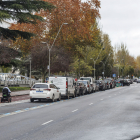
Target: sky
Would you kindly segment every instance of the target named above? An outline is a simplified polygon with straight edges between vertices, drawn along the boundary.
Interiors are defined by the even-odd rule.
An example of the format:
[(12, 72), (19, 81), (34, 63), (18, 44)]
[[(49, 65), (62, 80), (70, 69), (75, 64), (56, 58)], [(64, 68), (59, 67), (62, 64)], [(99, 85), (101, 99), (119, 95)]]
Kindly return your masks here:
[[(136, 56), (140, 55), (140, 0), (100, 0), (101, 4), (100, 13), (101, 17), (99, 25), (103, 32), (108, 34), (110, 38), (112, 46), (119, 45), (122, 43), (123, 43), (126, 45), (129, 52), (131, 56), (138, 57)], [(83, 0), (81, 1), (85, 1), (87, 0)]]

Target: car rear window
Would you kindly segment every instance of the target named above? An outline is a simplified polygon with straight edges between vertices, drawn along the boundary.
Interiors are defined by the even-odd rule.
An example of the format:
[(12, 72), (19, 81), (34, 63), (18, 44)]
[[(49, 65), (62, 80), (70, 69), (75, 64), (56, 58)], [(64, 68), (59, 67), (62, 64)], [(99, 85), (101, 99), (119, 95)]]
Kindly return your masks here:
[(83, 85), (87, 85), (87, 81), (79, 81), (85, 84)]
[(80, 78), (80, 80), (87, 80), (91, 82), (91, 78)]
[(44, 88), (48, 89), (48, 85), (44, 84), (36, 84), (32, 87), (35, 88)]

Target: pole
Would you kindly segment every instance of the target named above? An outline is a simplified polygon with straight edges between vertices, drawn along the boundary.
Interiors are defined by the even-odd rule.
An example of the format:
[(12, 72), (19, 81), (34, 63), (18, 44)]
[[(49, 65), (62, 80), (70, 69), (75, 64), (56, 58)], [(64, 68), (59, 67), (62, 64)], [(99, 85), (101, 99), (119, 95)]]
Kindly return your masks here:
[(49, 78), (50, 76), (50, 53), (51, 49), (49, 47)]
[(104, 68), (103, 73), (103, 79), (104, 81), (104, 77), (105, 69), (105, 65), (103, 63), (103, 70)]
[(31, 86), (31, 58), (30, 60), (30, 88)]
[(105, 64), (101, 61), (103, 64), (103, 81), (104, 79), (104, 74), (105, 68)]
[(118, 67), (118, 79), (119, 77), (119, 65)]
[(94, 81), (95, 79), (95, 60), (94, 62)]
[(69, 23), (63, 23), (59, 29), (59, 30), (51, 46), (51, 48), (47, 43), (48, 42), (43, 42), (41, 43), (46, 43), (48, 48), (49, 50), (49, 78), (50, 76), (50, 52), (58, 36), (63, 25), (67, 25)]

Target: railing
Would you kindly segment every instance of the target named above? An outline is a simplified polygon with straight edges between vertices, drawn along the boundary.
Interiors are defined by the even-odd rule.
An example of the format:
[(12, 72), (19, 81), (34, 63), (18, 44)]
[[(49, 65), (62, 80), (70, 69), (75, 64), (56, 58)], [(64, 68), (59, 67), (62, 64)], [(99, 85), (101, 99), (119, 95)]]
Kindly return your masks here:
[[(40, 83), (41, 82), (37, 80), (33, 80), (29, 81), (31, 80), (27, 80), (15, 81), (17, 80), (13, 81), (3, 80), (5, 81), (0, 81), (0, 86), (6, 86), (4, 85), (8, 84), (8, 86), (20, 86), (25, 85), (26, 86), (30, 86), (30, 84), (32, 85), (36, 83)], [(30, 82), (31, 82), (32, 83), (30, 83)]]

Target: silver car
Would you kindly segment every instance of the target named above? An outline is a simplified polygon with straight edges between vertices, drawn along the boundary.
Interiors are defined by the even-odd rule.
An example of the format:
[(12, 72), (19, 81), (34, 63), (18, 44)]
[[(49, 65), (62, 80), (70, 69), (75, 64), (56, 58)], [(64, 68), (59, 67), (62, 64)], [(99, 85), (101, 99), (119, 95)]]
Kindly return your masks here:
[(90, 84), (89, 80), (79, 80), (76, 82), (80, 82), (84, 83), (84, 84), (86, 88), (86, 95), (88, 92), (88, 94), (92, 92), (92, 88)]

